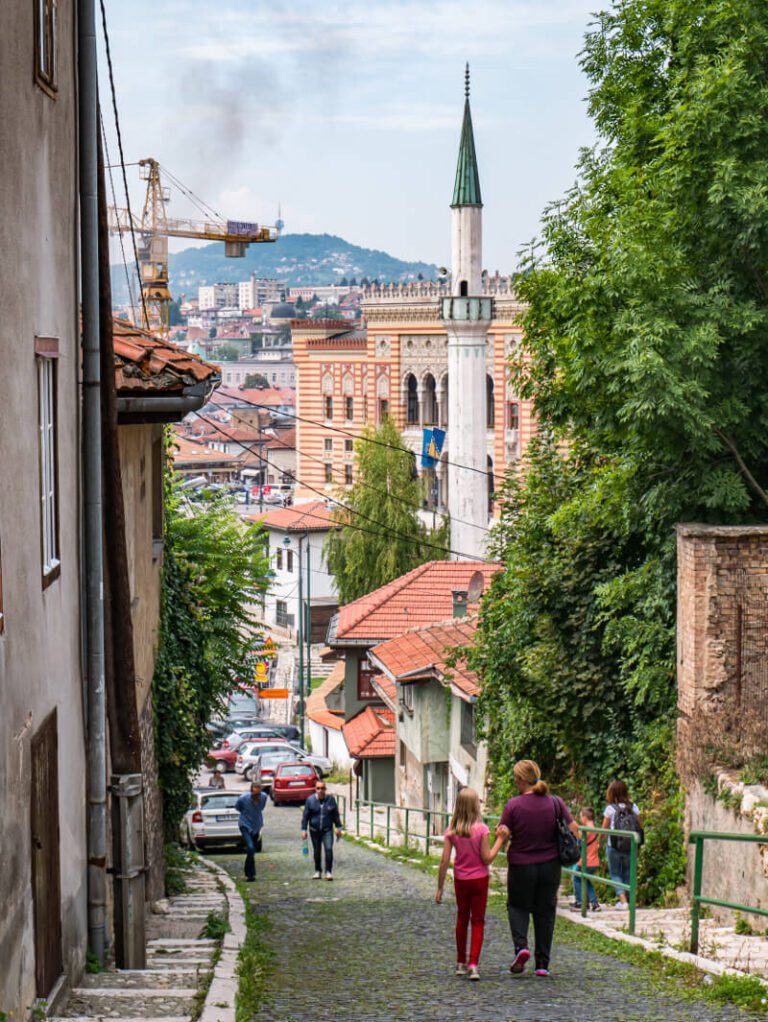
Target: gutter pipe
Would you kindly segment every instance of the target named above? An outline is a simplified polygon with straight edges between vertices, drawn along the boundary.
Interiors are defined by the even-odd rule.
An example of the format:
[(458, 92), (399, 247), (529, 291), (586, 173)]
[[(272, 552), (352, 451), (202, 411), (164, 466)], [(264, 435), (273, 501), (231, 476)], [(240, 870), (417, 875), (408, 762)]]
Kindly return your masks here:
[(106, 838), (107, 806), (106, 766), (106, 723), (102, 525), (102, 481), (99, 302), (98, 225), (98, 102), (95, 0), (77, 0), (78, 42), (78, 86), (79, 128), (78, 132), (82, 327), (82, 420), (83, 424), (82, 475), (84, 516), (85, 599), (86, 631), (85, 667), (87, 694), (87, 842), (88, 864), (87, 882), (88, 939), (90, 950), (104, 964), (106, 943)]

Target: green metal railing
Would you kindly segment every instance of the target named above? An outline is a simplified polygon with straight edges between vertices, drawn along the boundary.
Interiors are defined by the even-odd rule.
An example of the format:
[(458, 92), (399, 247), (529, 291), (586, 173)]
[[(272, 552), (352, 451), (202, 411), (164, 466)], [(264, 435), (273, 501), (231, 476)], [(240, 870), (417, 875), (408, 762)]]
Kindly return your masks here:
[(689, 834), (689, 843), (695, 845), (694, 858), (694, 871), (691, 916), (691, 927), (690, 950), (697, 955), (699, 946), (699, 929), (701, 905), (711, 905), (768, 917), (768, 910), (704, 896), (701, 893), (704, 863), (704, 843), (708, 840), (737, 841), (768, 845), (768, 836), (764, 835), (694, 831)]
[[(374, 839), (377, 828), (384, 831), (386, 847), (390, 847), (392, 834), (402, 835), (404, 847), (408, 847), (412, 840), (418, 845), (423, 840), (425, 855), (429, 852), (430, 843), (442, 844), (444, 831), (448, 826), (452, 815), (450, 811), (428, 810), (415, 807), (409, 807), (358, 799), (355, 806), (356, 820), (356, 835), (361, 836), (361, 807), (368, 809), (368, 825), (370, 838)], [(498, 815), (483, 816), (483, 820), (492, 830), (500, 819)], [(411, 826), (414, 817), (424, 819), (423, 833)], [(404, 821), (402, 828), (396, 825), (392, 818), (393, 812), (400, 814)], [(384, 822), (376, 822), (376, 811), (385, 813)], [(439, 832), (433, 832), (433, 825), (441, 826)]]
[[(636, 919), (637, 864), (640, 835), (635, 831), (620, 830), (579, 825), (582, 851), (580, 861), (570, 870), (571, 876), (579, 876), (582, 880), (581, 903), (581, 915), (586, 918), (588, 905), (586, 882), (605, 884), (616, 890), (624, 890), (628, 895), (629, 910), (628, 919), (628, 932), (634, 935)], [(630, 879), (628, 884), (586, 872), (587, 850), (587, 833), (612, 836), (624, 836), (630, 838)]]

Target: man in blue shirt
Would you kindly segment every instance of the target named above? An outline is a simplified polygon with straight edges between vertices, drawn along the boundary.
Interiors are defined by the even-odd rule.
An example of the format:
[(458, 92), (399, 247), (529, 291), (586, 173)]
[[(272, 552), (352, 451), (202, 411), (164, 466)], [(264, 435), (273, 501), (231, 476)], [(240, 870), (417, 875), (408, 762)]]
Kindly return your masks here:
[(337, 838), (342, 836), (342, 825), (336, 801), (332, 795), (327, 794), (326, 783), (322, 780), (317, 780), (315, 794), (306, 799), (302, 820), (302, 838), (306, 840), (308, 831), (312, 840), (315, 868), (314, 879), (320, 879), (322, 862), (321, 857), (323, 847), (325, 850), (326, 880), (333, 881), (333, 848), (334, 838), (333, 827), (337, 828)]
[(251, 882), (255, 880), (255, 863), (254, 856), (260, 845), (260, 835), (263, 825), (263, 811), (267, 802), (267, 795), (262, 790), (260, 782), (253, 781), (251, 785), (250, 793), (245, 793), (238, 798), (235, 807), (239, 814), (239, 827), (246, 849), (244, 868), (246, 882)]

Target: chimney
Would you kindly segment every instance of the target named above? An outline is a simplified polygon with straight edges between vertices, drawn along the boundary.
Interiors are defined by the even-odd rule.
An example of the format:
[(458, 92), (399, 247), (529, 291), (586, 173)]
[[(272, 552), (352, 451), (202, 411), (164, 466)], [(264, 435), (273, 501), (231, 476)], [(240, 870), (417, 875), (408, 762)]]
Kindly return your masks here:
[(467, 590), (458, 590), (452, 590), (452, 597), (453, 603), (452, 612), (454, 618), (461, 618), (466, 616), (467, 612)]

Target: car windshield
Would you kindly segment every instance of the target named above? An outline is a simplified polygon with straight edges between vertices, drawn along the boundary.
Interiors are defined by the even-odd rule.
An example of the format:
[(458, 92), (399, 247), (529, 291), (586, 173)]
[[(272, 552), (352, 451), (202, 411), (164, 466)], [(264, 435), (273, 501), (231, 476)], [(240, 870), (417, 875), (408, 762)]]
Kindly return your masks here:
[(294, 754), (289, 751), (284, 753), (276, 752), (262, 756), (260, 761), (262, 766), (266, 764), (270, 765), (276, 763), (283, 762), (287, 760), (292, 760), (295, 758)]
[(280, 766), (277, 772), (281, 778), (286, 777), (306, 777), (314, 781), (315, 775), (312, 770), (303, 765), (286, 764)]
[(270, 743), (253, 743), (244, 747), (242, 751), (244, 758), (254, 758), (261, 755), (282, 752), (290, 753), (293, 757), (293, 752), (282, 745)]
[(234, 808), (237, 800), (240, 794), (239, 792), (228, 794), (214, 794), (202, 796), (200, 804), (201, 809), (212, 809), (221, 810)]

